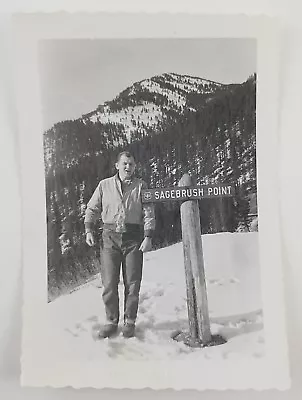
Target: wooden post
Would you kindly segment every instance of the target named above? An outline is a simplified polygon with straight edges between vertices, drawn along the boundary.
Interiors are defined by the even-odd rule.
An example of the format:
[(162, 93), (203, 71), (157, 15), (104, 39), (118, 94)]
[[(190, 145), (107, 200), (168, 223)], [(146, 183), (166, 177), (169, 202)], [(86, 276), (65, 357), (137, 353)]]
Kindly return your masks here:
[[(194, 338), (200, 339), (204, 345), (211, 341), (211, 336), (207, 296), (204, 268), (203, 252), (202, 245), (200, 219), (199, 209), (197, 200), (187, 200), (181, 204), (181, 219), (184, 257), (187, 291), (187, 296), (188, 312), (190, 335)], [(179, 182), (179, 186), (192, 186), (192, 178), (186, 173)]]

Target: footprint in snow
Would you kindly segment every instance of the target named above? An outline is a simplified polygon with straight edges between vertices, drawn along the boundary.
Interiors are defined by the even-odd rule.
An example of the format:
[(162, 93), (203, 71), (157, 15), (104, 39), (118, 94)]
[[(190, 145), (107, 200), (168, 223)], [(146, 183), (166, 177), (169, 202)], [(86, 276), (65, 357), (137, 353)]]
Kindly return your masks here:
[(217, 279), (213, 278), (208, 280), (208, 282), (209, 284), (222, 286), (223, 285), (229, 283), (233, 284), (241, 282), (236, 278), (234, 277), (231, 278), (227, 279)]
[(217, 285), (221, 286), (225, 283), (223, 279), (219, 279), (211, 278), (213, 279), (209, 279), (208, 282), (209, 284), (213, 285)]
[(149, 290), (151, 291), (141, 293), (139, 303), (140, 304), (144, 303), (146, 300), (153, 299), (153, 297), (160, 297), (164, 295), (165, 291), (163, 288), (156, 288), (156, 289)]
[(76, 337), (78, 337), (78, 333), (74, 332), (68, 328), (67, 328), (64, 330), (73, 336)]
[(146, 308), (144, 306), (140, 306), (139, 308), (139, 312), (143, 314), (147, 312)]
[(154, 295), (159, 297), (164, 295), (164, 291), (165, 293), (164, 289), (157, 289), (159, 290), (155, 290), (153, 294)]
[(97, 322), (98, 321), (98, 317), (96, 316), (92, 316), (86, 319), (88, 320), (86, 321), (91, 322)]
[(217, 279), (211, 278), (213, 279), (209, 279), (208, 282), (210, 284), (214, 284), (214, 285), (219, 283), (219, 280)]
[(148, 300), (150, 296), (149, 293), (145, 292), (141, 293), (139, 300), (139, 304), (141, 304), (147, 300)]
[(253, 355), (254, 358), (261, 358), (265, 355), (261, 352), (255, 352)]

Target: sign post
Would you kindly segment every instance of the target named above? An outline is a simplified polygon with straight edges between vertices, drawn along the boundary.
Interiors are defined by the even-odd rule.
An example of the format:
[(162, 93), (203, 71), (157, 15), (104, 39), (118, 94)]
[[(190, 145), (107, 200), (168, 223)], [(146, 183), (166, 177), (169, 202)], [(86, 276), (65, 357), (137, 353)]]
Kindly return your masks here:
[(220, 335), (211, 335), (207, 295), (201, 232), (199, 207), (197, 200), (201, 198), (230, 197), (234, 195), (234, 188), (229, 185), (201, 185), (193, 186), (192, 178), (186, 173), (181, 179), (178, 187), (158, 189), (152, 189), (144, 190), (142, 194), (142, 201), (146, 203), (151, 202), (173, 201), (178, 200), (183, 201), (180, 207), (181, 215), (181, 223), (183, 246), (185, 274), (186, 280), (189, 333), (178, 331), (172, 334), (172, 338), (178, 341), (182, 341), (186, 344), (192, 347), (201, 347), (222, 344), (226, 342)]
[[(193, 339), (201, 339), (203, 344), (208, 344), (211, 340), (210, 323), (209, 318), (206, 285), (204, 269), (204, 265), (202, 245), (200, 219), (198, 204), (196, 200), (182, 202), (180, 209), (181, 213), (181, 221), (183, 245), (185, 270), (187, 283), (187, 296), (189, 319), (192, 318), (190, 314), (194, 315), (194, 329), (193, 333), (190, 326), (190, 334)], [(192, 186), (192, 178), (186, 173), (179, 182), (179, 186)], [(195, 337), (195, 331), (197, 331), (197, 335)], [(192, 309), (195, 311), (190, 311)]]

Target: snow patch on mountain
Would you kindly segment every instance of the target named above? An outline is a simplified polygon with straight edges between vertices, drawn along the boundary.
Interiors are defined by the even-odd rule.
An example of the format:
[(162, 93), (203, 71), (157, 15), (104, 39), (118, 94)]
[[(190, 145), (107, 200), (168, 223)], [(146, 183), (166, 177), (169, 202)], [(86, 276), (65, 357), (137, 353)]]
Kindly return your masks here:
[(170, 103), (174, 104), (178, 107), (184, 107), (186, 103), (186, 98), (183, 96), (166, 88), (162, 88), (161, 85), (156, 82), (150, 80), (146, 80), (140, 83), (142, 89), (147, 89), (151, 92), (158, 93), (166, 97)]
[(95, 123), (98, 122), (105, 124), (121, 124), (123, 127), (128, 140), (130, 141), (131, 135), (135, 132), (140, 128), (144, 131), (146, 127), (151, 127), (157, 125), (159, 121), (162, 121), (163, 117), (162, 111), (160, 107), (154, 104), (145, 102), (143, 105), (138, 105), (134, 107), (130, 107), (117, 111), (110, 111), (110, 108), (106, 108), (106, 112), (97, 112), (89, 118), (91, 122)]
[(185, 74), (184, 76), (173, 73), (165, 74), (165, 75), (170, 77), (173, 81), (173, 85), (177, 88), (185, 91), (208, 94), (213, 92), (217, 88), (222, 86), (222, 84), (221, 84), (200, 78), (187, 76)]

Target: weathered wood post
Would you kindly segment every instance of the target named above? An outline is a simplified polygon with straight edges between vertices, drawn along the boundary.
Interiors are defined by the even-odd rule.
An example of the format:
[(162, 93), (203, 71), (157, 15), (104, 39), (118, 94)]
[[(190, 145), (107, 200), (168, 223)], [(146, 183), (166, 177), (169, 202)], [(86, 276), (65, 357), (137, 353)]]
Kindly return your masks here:
[[(207, 294), (204, 266), (202, 243), (199, 208), (197, 200), (188, 200), (183, 202), (180, 208), (181, 212), (181, 219), (184, 259), (186, 280), (187, 286), (187, 296), (188, 312), (190, 336), (194, 339), (200, 339), (203, 345), (207, 345), (212, 339), (210, 328)], [(179, 186), (193, 186), (192, 178), (186, 173), (179, 182)]]

